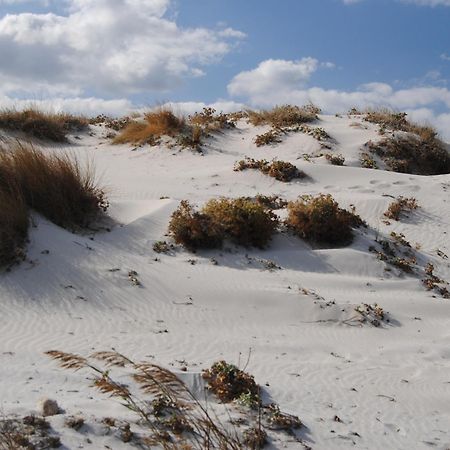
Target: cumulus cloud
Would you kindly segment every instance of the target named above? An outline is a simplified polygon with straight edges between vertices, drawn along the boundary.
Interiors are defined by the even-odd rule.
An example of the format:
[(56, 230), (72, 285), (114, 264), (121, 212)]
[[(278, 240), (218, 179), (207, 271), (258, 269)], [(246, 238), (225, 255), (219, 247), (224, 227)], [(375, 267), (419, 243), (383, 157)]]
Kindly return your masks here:
[(166, 18), (166, 13), (170, 5), (170, 0), (64, 0), (68, 14), (60, 15), (50, 12), (45, 14), (27, 13), (5, 15), (0, 21), (0, 54), (7, 63), (0, 66), (0, 91), (4, 94), (27, 91), (33, 94), (44, 90), (66, 92), (71, 95), (95, 91), (107, 95), (125, 95), (144, 92), (167, 92), (180, 84), (187, 77), (201, 76), (205, 66), (217, 62), (232, 49), (236, 41), (245, 37), (243, 33), (231, 28), (213, 30), (205, 28), (181, 28), (173, 21)]
[[(253, 70), (242, 72), (235, 76), (228, 86), (229, 93), (234, 96), (244, 96), (249, 97), (256, 102), (263, 101), (261, 102), (270, 101), (275, 96), (288, 96), (290, 91), (297, 89), (305, 85), (312, 75), (318, 68), (320, 64), (318, 60), (313, 58), (308, 57), (297, 61), (279, 60), (270, 59), (262, 62)], [(274, 93), (274, 86), (276, 91)]]

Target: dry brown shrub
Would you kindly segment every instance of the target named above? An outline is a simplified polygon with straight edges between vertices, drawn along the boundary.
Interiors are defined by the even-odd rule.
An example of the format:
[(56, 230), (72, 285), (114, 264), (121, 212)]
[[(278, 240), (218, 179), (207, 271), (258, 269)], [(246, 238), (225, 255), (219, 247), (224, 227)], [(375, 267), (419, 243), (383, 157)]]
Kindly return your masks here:
[(442, 142), (437, 139), (424, 140), (418, 135), (411, 134), (409, 135), (389, 137), (375, 143), (370, 141), (365, 145), (370, 151), (381, 157), (389, 169), (396, 172), (424, 175), (434, 175), (450, 173), (450, 154)]
[(288, 217), (285, 223), (299, 236), (305, 239), (321, 243), (332, 244), (347, 244), (351, 242), (353, 238), (352, 228), (364, 225), (360, 217), (356, 215), (354, 211), (349, 211), (339, 208), (338, 204), (330, 194), (321, 194), (315, 197), (311, 196), (300, 197), (297, 201), (288, 203)]
[(228, 115), (223, 113), (219, 113), (213, 108), (209, 107), (205, 107), (202, 111), (189, 116), (189, 120), (192, 125), (196, 125), (202, 128), (206, 131), (217, 131), (222, 129), (231, 128), (235, 128), (235, 120)]
[(217, 226), (222, 228), (224, 234), (234, 242), (239, 245), (247, 247), (252, 246), (260, 248), (264, 248), (270, 241), (278, 226), (279, 221), (276, 215), (265, 207), (245, 198), (230, 199), (225, 198), (209, 200), (202, 210), (202, 213), (208, 216)]
[(329, 154), (329, 153), (325, 155), (325, 157), (332, 165), (343, 166), (345, 162), (345, 159), (343, 155), (339, 154), (335, 155), (336, 154)]
[(268, 145), (283, 142), (279, 138), (280, 134), (278, 130), (272, 129), (267, 132), (260, 135), (257, 135), (254, 140), (255, 145), (258, 147), (264, 146)]
[(255, 403), (260, 404), (260, 391), (259, 387), (254, 380), (254, 377), (233, 365), (224, 361), (220, 361), (215, 363), (208, 369), (203, 372), (203, 377), (208, 383), (209, 388), (222, 402), (230, 402), (234, 400), (238, 400), (242, 395), (249, 395), (253, 398)]
[(221, 226), (214, 221), (211, 217), (206, 214), (194, 210), (188, 201), (183, 200), (178, 208), (172, 215), (169, 225), (169, 233), (174, 239), (177, 244), (180, 244), (190, 250), (194, 250), (204, 248), (217, 248), (221, 246), (224, 238), (223, 230)]
[(393, 202), (389, 206), (387, 210), (384, 214), (384, 216), (390, 219), (398, 221), (403, 214), (409, 211), (414, 210), (418, 208), (418, 204), (416, 198), (407, 198), (400, 196)]
[(300, 107), (299, 106), (287, 105), (277, 106), (270, 110), (253, 111), (248, 109), (247, 113), (249, 122), (255, 126), (262, 125), (270, 125), (276, 128), (283, 127), (287, 127), (310, 122), (317, 120), (320, 109), (311, 104)]
[(294, 179), (305, 177), (305, 174), (292, 164), (288, 162), (275, 160), (271, 162), (264, 160), (256, 160), (252, 158), (245, 158), (245, 159), (237, 162), (234, 168), (235, 171), (242, 171), (248, 169), (255, 169), (259, 170), (263, 173), (276, 179), (283, 182), (288, 182)]
[(22, 132), (35, 138), (57, 142), (65, 142), (67, 139), (67, 134), (72, 131), (80, 131), (86, 129), (89, 123), (87, 119), (81, 116), (63, 113), (53, 113), (41, 111), (35, 108), (29, 108), (24, 110), (6, 109), (0, 111), (0, 128), (18, 132)]

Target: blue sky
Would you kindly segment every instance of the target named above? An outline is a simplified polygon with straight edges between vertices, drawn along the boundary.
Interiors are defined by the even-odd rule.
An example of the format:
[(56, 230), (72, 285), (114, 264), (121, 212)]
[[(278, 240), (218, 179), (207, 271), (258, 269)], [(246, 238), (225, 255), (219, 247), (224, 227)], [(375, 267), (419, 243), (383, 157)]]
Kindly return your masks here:
[(435, 123), (446, 134), (450, 126), (450, 0), (118, 0), (0, 0), (0, 53), (3, 57), (0, 67), (0, 106), (21, 106), (31, 101), (58, 109), (62, 108), (78, 112), (119, 114), (131, 109), (166, 101), (176, 102), (186, 110), (197, 109), (205, 104), (213, 104), (224, 111), (244, 106), (265, 107), (279, 103), (313, 101), (329, 112), (338, 112), (354, 105), (359, 107), (385, 105), (408, 111), (416, 119)]

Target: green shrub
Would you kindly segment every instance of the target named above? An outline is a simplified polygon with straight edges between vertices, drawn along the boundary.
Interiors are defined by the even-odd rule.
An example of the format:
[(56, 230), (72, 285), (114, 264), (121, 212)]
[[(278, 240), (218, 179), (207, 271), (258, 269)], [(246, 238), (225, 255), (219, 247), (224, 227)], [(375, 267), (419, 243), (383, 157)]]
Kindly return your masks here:
[(265, 207), (253, 201), (243, 198), (232, 199), (222, 198), (217, 200), (215, 199), (209, 201), (202, 210), (217, 226), (221, 226), (226, 236), (236, 243), (247, 247), (250, 246), (261, 248), (265, 247), (271, 239), (277, 228), (279, 222), (277, 216)]
[(330, 194), (327, 195), (321, 194), (315, 197), (311, 196), (303, 196), (296, 201), (288, 203), (288, 217), (285, 222), (292, 231), (302, 238), (320, 243), (333, 244), (347, 244), (351, 242), (353, 238), (352, 227), (357, 227), (363, 224), (362, 220), (352, 211), (350, 212), (340, 208), (338, 204)]

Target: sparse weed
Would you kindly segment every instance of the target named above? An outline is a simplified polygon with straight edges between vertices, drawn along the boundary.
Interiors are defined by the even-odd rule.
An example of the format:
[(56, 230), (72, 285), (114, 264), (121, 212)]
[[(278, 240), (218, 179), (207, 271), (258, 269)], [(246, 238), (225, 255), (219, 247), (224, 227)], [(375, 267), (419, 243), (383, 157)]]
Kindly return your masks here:
[(405, 214), (406, 212), (414, 210), (418, 208), (418, 204), (416, 198), (407, 198), (400, 196), (393, 202), (389, 206), (387, 210), (383, 215), (389, 219), (400, 221), (401, 216)]
[(279, 181), (288, 182), (293, 179), (305, 177), (305, 174), (292, 164), (288, 162), (275, 160), (271, 162), (264, 160), (256, 160), (252, 158), (247, 158), (238, 162), (237, 162), (234, 168), (235, 171), (242, 171), (248, 169), (256, 169), (278, 180)]

